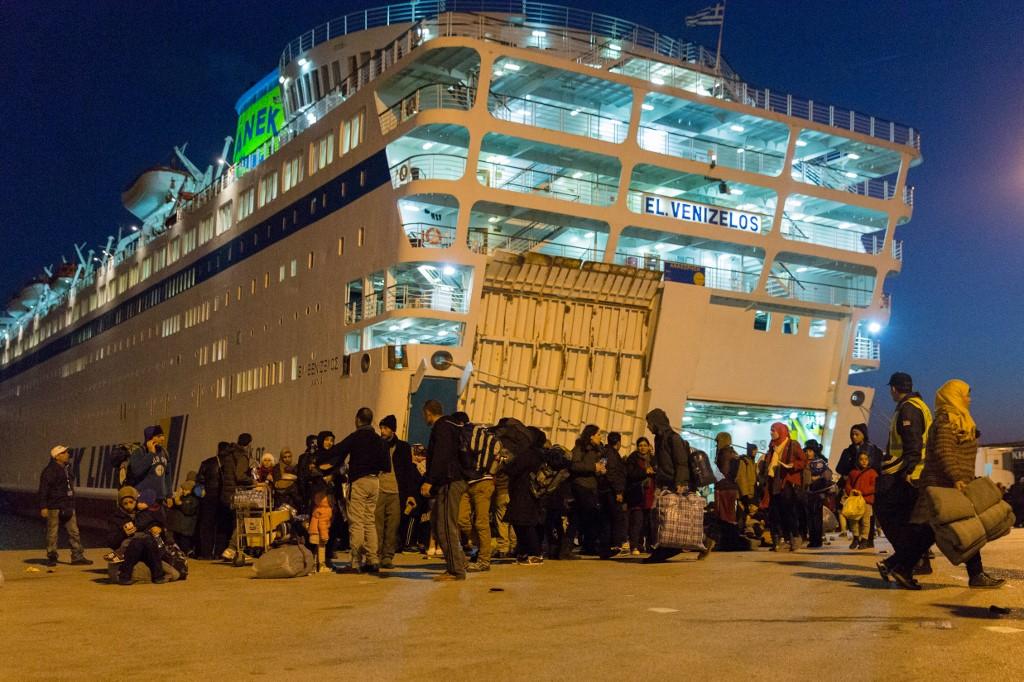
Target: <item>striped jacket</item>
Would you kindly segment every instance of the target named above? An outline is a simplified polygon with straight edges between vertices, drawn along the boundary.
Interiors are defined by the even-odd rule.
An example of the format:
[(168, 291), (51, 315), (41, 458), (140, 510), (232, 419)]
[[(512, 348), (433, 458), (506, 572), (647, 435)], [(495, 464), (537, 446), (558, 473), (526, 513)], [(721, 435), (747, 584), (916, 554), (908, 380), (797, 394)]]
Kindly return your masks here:
[(946, 411), (938, 411), (929, 430), (924, 468), (917, 484), (921, 487), (927, 486), (954, 487), (957, 481), (969, 482), (975, 478), (975, 464), (978, 446), (976, 433), (967, 434), (955, 432)]

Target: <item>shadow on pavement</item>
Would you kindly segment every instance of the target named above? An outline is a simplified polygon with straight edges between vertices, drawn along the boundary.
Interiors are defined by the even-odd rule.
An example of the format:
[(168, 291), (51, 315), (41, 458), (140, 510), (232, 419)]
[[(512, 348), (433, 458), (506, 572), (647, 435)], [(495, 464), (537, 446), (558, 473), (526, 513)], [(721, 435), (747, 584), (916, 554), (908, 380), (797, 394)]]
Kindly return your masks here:
[(774, 563), (785, 566), (790, 566), (828, 570), (860, 571), (875, 574), (878, 574), (874, 567), (853, 564), (823, 561), (773, 561), (769, 563)]
[[(883, 590), (899, 590), (899, 587), (891, 583), (886, 583), (878, 576), (831, 574), (821, 573), (797, 572), (793, 576), (807, 579), (820, 580), (831, 582), (846, 582), (864, 589)], [(945, 588), (955, 588), (961, 586), (950, 584), (940, 584), (924, 582), (921, 584), (924, 591)]]
[[(963, 618), (994, 620), (1024, 620), (1024, 609), (1016, 608), (1012, 608), (1010, 614), (1001, 614), (991, 611), (990, 607), (982, 606), (973, 606), (961, 604), (934, 603), (932, 606), (949, 610), (951, 615)], [(996, 596), (999, 590), (993, 590), (993, 601), (1000, 601)]]

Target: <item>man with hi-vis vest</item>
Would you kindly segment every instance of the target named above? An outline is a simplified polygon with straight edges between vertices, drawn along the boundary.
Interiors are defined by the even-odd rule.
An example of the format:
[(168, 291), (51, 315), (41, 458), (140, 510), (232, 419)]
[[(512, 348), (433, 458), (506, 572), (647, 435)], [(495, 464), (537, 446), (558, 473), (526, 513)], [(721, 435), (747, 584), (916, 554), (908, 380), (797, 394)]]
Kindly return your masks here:
[[(931, 529), (927, 524), (911, 524), (910, 518), (918, 497), (916, 482), (923, 468), (927, 436), (932, 420), (931, 411), (918, 393), (914, 392), (911, 375), (898, 371), (889, 378), (890, 395), (897, 404), (891, 421), (887, 446), (876, 488), (875, 512), (883, 530), (893, 547), (895, 553), (876, 565), (884, 581), (894, 580), (905, 589), (922, 589), (913, 577), (915, 565), (921, 560), (935, 539)], [(919, 573), (931, 573), (930, 565), (926, 558)]]

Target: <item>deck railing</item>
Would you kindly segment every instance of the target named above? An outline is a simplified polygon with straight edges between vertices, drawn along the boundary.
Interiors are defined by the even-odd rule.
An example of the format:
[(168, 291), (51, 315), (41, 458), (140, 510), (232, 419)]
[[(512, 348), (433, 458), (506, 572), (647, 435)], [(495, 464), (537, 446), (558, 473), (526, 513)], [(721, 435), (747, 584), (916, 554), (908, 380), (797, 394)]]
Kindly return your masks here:
[(478, 168), (478, 180), (487, 187), (522, 193), (542, 195), (562, 200), (598, 206), (608, 206), (615, 203), (618, 189), (616, 185), (584, 178), (583, 173), (579, 172), (580, 177), (555, 173), (530, 167), (525, 168), (496, 162), (480, 161)]
[(346, 304), (345, 317), (345, 324), (353, 324), (362, 320), (373, 318), (388, 312), (411, 309), (466, 313), (468, 309), (468, 300), (465, 291), (449, 285), (423, 285), (397, 284), (379, 291), (371, 292)]
[(721, 142), (698, 138), (666, 130), (641, 125), (638, 134), (638, 142), (640, 147), (648, 151), (710, 164), (713, 159), (716, 165), (772, 176), (778, 176), (784, 166), (784, 154), (760, 151)]
[(393, 186), (396, 188), (414, 180), (457, 180), (462, 178), (466, 169), (466, 159), (460, 156), (448, 154), (419, 154), (408, 157), (402, 161), (391, 166), (390, 170)]
[(489, 97), (488, 103), (491, 114), (497, 119), (586, 137), (613, 143), (622, 143), (626, 138), (629, 126), (628, 122), (580, 110), (503, 94), (492, 92)]
[(418, 248), (450, 248), (454, 242), (456, 229), (453, 227), (421, 222), (403, 223), (403, 228), (411, 246)]
[(845, 306), (866, 307), (870, 304), (873, 292), (869, 290), (797, 279), (787, 276), (769, 275), (766, 289), (769, 295), (779, 298), (789, 298), (807, 302), (820, 303), (831, 305)]
[(852, 358), (860, 360), (865, 360), (880, 361), (880, 345), (879, 341), (868, 337), (856, 336), (853, 343), (852, 350)]
[(401, 100), (384, 111), (379, 117), (382, 130), (382, 134), (386, 135), (403, 122), (413, 117), (421, 111), (436, 109), (467, 110), (472, 107), (475, 97), (475, 89), (459, 85), (437, 83), (423, 86), (402, 98)]

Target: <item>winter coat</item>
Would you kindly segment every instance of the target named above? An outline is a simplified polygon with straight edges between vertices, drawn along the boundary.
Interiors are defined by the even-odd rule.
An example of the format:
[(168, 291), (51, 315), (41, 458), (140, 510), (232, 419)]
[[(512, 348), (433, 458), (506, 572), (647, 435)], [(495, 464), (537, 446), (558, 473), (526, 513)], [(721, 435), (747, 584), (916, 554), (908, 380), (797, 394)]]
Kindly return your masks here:
[(597, 463), (603, 458), (604, 454), (601, 448), (588, 441), (577, 440), (572, 452), (572, 460), (570, 466), (573, 484), (591, 490), (596, 491), (598, 487), (596, 468)]
[(658, 407), (648, 413), (646, 417), (647, 422), (655, 436), (654, 450), (655, 480), (657, 487), (674, 489), (678, 486), (688, 490), (690, 474), (689, 469), (690, 449), (688, 443), (679, 436), (672, 428), (665, 412)]
[(865, 441), (858, 446), (851, 443), (841, 454), (835, 470), (838, 475), (843, 476), (848, 476), (850, 472), (858, 468), (858, 460), (860, 454), (866, 452), (869, 456), (869, 466), (879, 471), (881, 466), (882, 457), (882, 453), (880, 449), (872, 443)]
[(624, 493), (626, 485), (626, 477), (625, 462), (617, 450), (606, 444), (602, 450), (602, 456), (606, 462), (606, 473), (599, 478), (599, 488), (603, 490), (609, 491), (617, 495)]
[(975, 478), (975, 463), (977, 455), (977, 433), (955, 433), (947, 412), (939, 410), (936, 414), (928, 434), (924, 467), (918, 482), (919, 487), (935, 486), (953, 488), (958, 481), (969, 482)]
[(854, 469), (848, 476), (845, 488), (847, 495), (851, 494), (853, 490), (859, 491), (864, 498), (867, 504), (874, 505), (875, 499), (876, 486), (878, 475), (877, 471), (869, 467), (866, 469)]
[(436, 488), (458, 480), (465, 480), (465, 473), (460, 459), (461, 427), (449, 417), (441, 417), (432, 426), (426, 453), (427, 460), (426, 481), (431, 484), (432, 488)]
[(206, 459), (201, 463), (196, 478), (196, 483), (203, 485), (205, 492), (204, 499), (216, 499), (220, 497), (221, 491), (221, 464), (217, 455)]
[(220, 497), (222, 505), (230, 508), (236, 488), (252, 485), (253, 481), (250, 470), (248, 456), (244, 449), (236, 445), (231, 445), (218, 455), (221, 468), (221, 493)]
[(62, 465), (52, 458), (40, 474), (39, 497), (40, 509), (74, 510), (74, 479), (70, 463)]
[[(807, 457), (798, 443), (789, 438), (787, 443), (781, 454), (781, 462), (790, 465), (790, 467), (784, 467), (780, 464), (776, 469), (772, 487), (772, 494), (780, 492), (788, 484), (801, 489), (803, 483), (803, 471), (807, 462)], [(766, 456), (765, 461), (770, 463), (775, 446), (769, 444), (769, 452)]]
[(534, 497), (531, 491), (530, 480), (530, 474), (536, 472), (541, 466), (543, 462), (542, 454), (535, 448), (524, 448), (505, 464), (504, 472), (509, 478), (509, 501), (505, 520), (514, 525), (539, 525), (544, 522), (545, 516), (542, 501)]
[(143, 446), (132, 453), (129, 467), (131, 479), (136, 481), (134, 487), (141, 493), (149, 489), (154, 492), (157, 500), (166, 499), (170, 494), (170, 459), (168, 453), (161, 445), (152, 453)]
[(403, 508), (408, 497), (417, 497), (422, 482), (422, 478), (412, 459), (412, 451), (409, 443), (394, 436), (391, 441), (384, 441), (385, 449), (395, 448), (390, 458), (398, 486), (400, 502)]
[(172, 533), (190, 537), (194, 534), (197, 522), (200, 500), (194, 495), (190, 493), (180, 496), (181, 504), (176, 502), (174, 506), (166, 512), (167, 526)]
[(330, 498), (326, 495), (322, 495), (318, 503), (314, 506), (309, 523), (309, 534), (311, 538), (318, 536), (318, 544), (325, 544), (329, 536), (333, 513)]
[(107, 545), (112, 549), (117, 549), (123, 541), (130, 537), (124, 531), (124, 525), (130, 521), (135, 525), (136, 533), (148, 533), (153, 526), (163, 527), (162, 517), (160, 517), (149, 510), (137, 510), (130, 514), (118, 506), (114, 512), (109, 522), (107, 537)]
[(739, 463), (739, 455), (731, 445), (723, 447), (716, 450), (715, 465), (722, 474), (725, 479), (735, 482), (738, 473)]
[(757, 467), (752, 456), (744, 455), (739, 458), (737, 468), (736, 482), (740, 497), (752, 499), (755, 497), (757, 486)]
[(627, 482), (624, 499), (630, 509), (653, 509), (654, 489), (653, 474), (648, 474), (647, 470), (651, 465), (650, 459), (642, 456), (637, 450), (627, 457), (625, 464)]
[(389, 464), (387, 451), (381, 438), (371, 425), (365, 425), (359, 427), (340, 442), (332, 447), (327, 455), (328, 459), (340, 465), (347, 459), (348, 463), (348, 481), (352, 483), (364, 477), (378, 474), (389, 469)]

